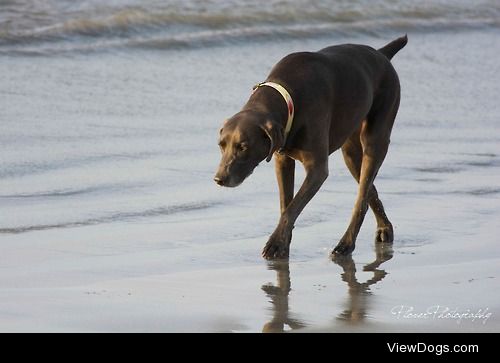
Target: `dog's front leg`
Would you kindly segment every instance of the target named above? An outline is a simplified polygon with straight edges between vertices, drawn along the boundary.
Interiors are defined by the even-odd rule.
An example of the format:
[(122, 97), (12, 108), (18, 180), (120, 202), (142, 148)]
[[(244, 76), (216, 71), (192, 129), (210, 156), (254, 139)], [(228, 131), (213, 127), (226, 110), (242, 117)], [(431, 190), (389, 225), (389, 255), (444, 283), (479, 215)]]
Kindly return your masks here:
[(297, 218), (303, 209), (316, 193), (328, 176), (328, 158), (320, 161), (312, 158), (308, 158), (304, 165), (306, 172), (306, 177), (301, 187), (293, 199), (282, 213), (278, 226), (270, 237), (262, 252), (262, 256), (267, 259), (286, 258), (289, 256), (289, 249), (291, 238), (292, 229)]
[(294, 193), (294, 184), (295, 164), (295, 160), (284, 154), (276, 153), (275, 156), (275, 167), (280, 196), (280, 212), (282, 215), (292, 200)]

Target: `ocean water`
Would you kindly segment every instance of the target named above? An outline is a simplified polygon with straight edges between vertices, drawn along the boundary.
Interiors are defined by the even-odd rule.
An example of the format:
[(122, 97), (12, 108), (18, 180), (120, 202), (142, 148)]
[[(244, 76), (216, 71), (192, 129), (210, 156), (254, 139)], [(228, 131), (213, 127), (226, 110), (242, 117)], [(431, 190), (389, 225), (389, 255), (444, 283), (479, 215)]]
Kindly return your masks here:
[(438, 0), (415, 3), (409, 0), (380, 0), (332, 1), (318, 0), (305, 2), (301, 1), (262, 0), (249, 2), (238, 0), (215, 1), (181, 0), (168, 1), (150, 0), (97, 1), (43, 0), (39, 1), (9, 0), (0, 3), (0, 53), (5, 54), (32, 54), (53, 55), (59, 53), (87, 52), (108, 49), (138, 48), (147, 49), (173, 49), (197, 47), (232, 42), (293, 38), (308, 38), (320, 35), (337, 36), (359, 34), (375, 35), (384, 32), (412, 32), (469, 29), (499, 26), (500, 6), (497, 1), (487, 0), (475, 1), (472, 6), (470, 1), (458, 0), (454, 1)]
[[(12, 0), (0, 2), (0, 251), (0, 288), (65, 286), (91, 283), (103, 278), (133, 277), (240, 265), (257, 266), (262, 263), (259, 252), (278, 220), (278, 199), (273, 167), (265, 162), (237, 189), (218, 188), (212, 180), (219, 158), (216, 135), (223, 119), (237, 112), (249, 96), (252, 86), (266, 77), (274, 63), (292, 51), (317, 50), (329, 45), (350, 42), (379, 47), (407, 32), (410, 43), (392, 60), (402, 83), (402, 99), (388, 156), (375, 182), (396, 229), (395, 252), (404, 255), (439, 247), (441, 241), (457, 241), (459, 249), (445, 252), (453, 262), (500, 258), (498, 247), (500, 186), (500, 103), (500, 2), (492, 1), (426, 1), (251, 1), (72, 1), (58, 0), (32, 1)], [(331, 158), (329, 179), (298, 220), (292, 246), (292, 261), (323, 260), (346, 228), (357, 188), (337, 152)], [(373, 217), (367, 216), (356, 252), (368, 261), (374, 229)], [(74, 267), (67, 260), (85, 255), (85, 263)], [(310, 313), (310, 322), (319, 323), (321, 318)], [(304, 174), (298, 165), (297, 187)], [(425, 260), (439, 263), (439, 256)]]

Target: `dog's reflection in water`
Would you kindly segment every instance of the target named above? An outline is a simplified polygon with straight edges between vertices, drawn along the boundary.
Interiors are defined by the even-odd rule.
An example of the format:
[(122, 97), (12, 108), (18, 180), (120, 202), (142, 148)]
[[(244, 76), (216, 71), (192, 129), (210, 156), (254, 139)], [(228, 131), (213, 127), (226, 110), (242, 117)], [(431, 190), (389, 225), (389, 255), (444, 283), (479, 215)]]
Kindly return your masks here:
[[(364, 266), (362, 271), (373, 272), (373, 277), (365, 282), (360, 283), (356, 276), (356, 266), (354, 261), (351, 256), (342, 256), (334, 258), (332, 261), (342, 268), (341, 279), (348, 284), (348, 293), (347, 308), (336, 318), (340, 320), (355, 324), (363, 321), (367, 314), (369, 298), (371, 294), (370, 287), (383, 279), (387, 275), (386, 271), (379, 268), (381, 264), (389, 260), (393, 257), (393, 250), (391, 245), (380, 243), (376, 243), (376, 260)], [(276, 271), (277, 275), (277, 285), (268, 284), (262, 285), (262, 289), (271, 300), (273, 312), (273, 318), (263, 326), (263, 332), (284, 332), (286, 327), (292, 330), (305, 327), (307, 325), (298, 319), (293, 317), (289, 310), (289, 293), (291, 289), (291, 285), (289, 265), (288, 261), (273, 261), (268, 264), (269, 269)]]
[(273, 316), (272, 320), (266, 323), (263, 328), (263, 332), (284, 332), (287, 325), (290, 329), (297, 329), (305, 327), (303, 323), (296, 319), (290, 317), (288, 302), (289, 294), (291, 287), (289, 265), (288, 261), (282, 260), (284, 261), (272, 261), (268, 262), (268, 268), (277, 272), (277, 285), (267, 284), (263, 285), (262, 289), (271, 300), (273, 307)]
[(342, 280), (348, 284), (348, 298), (347, 307), (338, 317), (338, 319), (355, 324), (363, 321), (367, 314), (369, 298), (371, 294), (370, 287), (383, 279), (387, 274), (386, 270), (379, 269), (380, 265), (393, 257), (393, 250), (391, 245), (380, 243), (376, 243), (376, 260), (364, 266), (363, 271), (373, 273), (373, 277), (365, 282), (360, 283), (356, 276), (356, 266), (354, 261), (351, 256), (340, 256), (333, 259), (336, 264), (342, 267), (343, 271), (341, 275)]

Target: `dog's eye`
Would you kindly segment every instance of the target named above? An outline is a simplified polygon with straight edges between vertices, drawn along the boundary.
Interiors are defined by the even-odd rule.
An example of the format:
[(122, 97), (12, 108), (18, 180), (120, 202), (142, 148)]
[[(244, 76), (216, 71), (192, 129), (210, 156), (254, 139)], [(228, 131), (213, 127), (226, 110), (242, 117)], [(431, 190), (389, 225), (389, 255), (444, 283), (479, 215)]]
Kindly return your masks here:
[(221, 150), (224, 150), (226, 146), (226, 143), (224, 141), (220, 141), (218, 144)]
[(240, 143), (236, 145), (237, 150), (241, 152), (245, 151), (248, 148), (246, 143)]

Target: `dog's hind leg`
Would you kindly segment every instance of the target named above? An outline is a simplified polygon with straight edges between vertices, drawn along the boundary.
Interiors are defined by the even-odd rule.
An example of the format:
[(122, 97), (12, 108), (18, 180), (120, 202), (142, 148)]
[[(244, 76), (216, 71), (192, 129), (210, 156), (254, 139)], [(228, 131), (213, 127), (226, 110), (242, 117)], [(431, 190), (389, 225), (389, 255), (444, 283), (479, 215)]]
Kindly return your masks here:
[[(386, 214), (382, 203), (378, 196), (376, 188), (373, 183), (368, 194), (368, 203), (375, 216), (377, 224), (377, 228), (375, 238), (375, 242), (382, 242), (393, 243), (393, 227)], [(360, 128), (342, 145), (342, 149), (344, 160), (350, 172), (356, 181), (359, 183), (363, 153), (363, 151), (360, 139)]]
[(388, 99), (376, 100), (366, 119), (362, 123), (360, 131), (360, 140), (362, 148), (362, 154), (358, 193), (353, 212), (349, 226), (344, 235), (333, 251), (333, 253), (344, 255), (348, 254), (354, 250), (356, 239), (368, 208), (368, 204), (370, 199), (374, 194), (373, 182), (382, 163), (387, 153), (390, 140), (390, 135), (394, 121), (399, 105), (399, 87), (397, 87), (393, 99)]

